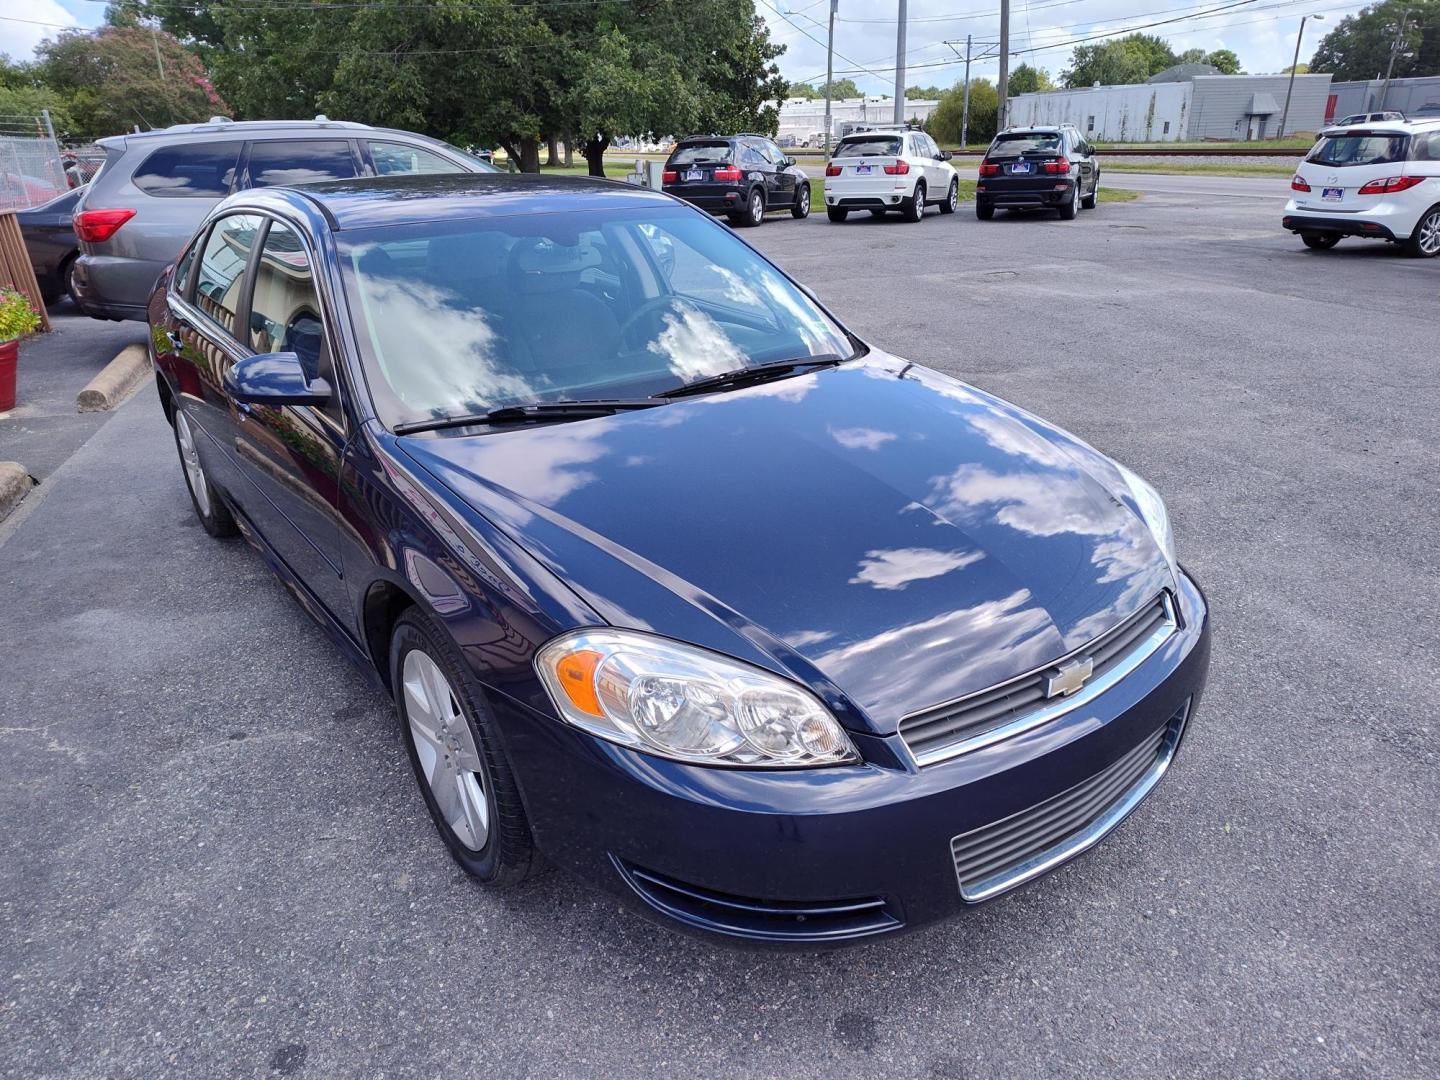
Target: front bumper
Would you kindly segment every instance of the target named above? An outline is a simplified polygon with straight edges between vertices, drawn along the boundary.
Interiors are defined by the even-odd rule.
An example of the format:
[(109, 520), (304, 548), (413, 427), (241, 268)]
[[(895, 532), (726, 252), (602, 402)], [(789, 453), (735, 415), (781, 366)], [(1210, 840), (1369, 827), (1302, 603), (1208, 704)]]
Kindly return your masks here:
[[(1199, 588), (1182, 576), (1179, 629), (1126, 679), (1087, 705), (1026, 733), (922, 769), (914, 768), (898, 736), (853, 735), (865, 764), (812, 770), (770, 771), (698, 767), (667, 761), (594, 739), (508, 699), (496, 699), (496, 712), (538, 845), (553, 862), (616, 892), (640, 912), (666, 924), (754, 943), (814, 947), (912, 929), (972, 906), (961, 894), (952, 840), (1069, 794), (1120, 763), (1175, 720), (1193, 716), (1203, 690), (1209, 663), (1209, 616)], [(1083, 846), (1094, 843), (1140, 801), (1136, 797)], [(1068, 855), (1036, 868), (1037, 875), (1068, 859)], [(1128, 787), (1104, 808), (1119, 807)]]
[(1077, 180), (1053, 177), (1016, 179), (1007, 177), (985, 178), (977, 183), (976, 200), (979, 205), (1003, 208), (1050, 207), (1062, 206), (1071, 201)]

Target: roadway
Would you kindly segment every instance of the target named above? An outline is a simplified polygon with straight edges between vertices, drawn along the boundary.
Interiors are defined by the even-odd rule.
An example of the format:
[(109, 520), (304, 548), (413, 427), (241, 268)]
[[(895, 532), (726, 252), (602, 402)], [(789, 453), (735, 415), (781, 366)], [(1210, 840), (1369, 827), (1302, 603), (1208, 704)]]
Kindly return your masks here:
[[(1280, 199), (1288, 198), (1288, 181), (1282, 177), (1258, 176), (1220, 176), (1189, 174), (1138, 173), (1105, 171), (1102, 163), (1102, 183), (1106, 186), (1152, 194)], [(802, 163), (802, 167), (811, 178), (823, 178), (824, 164)], [(971, 167), (956, 167), (957, 174), (963, 179), (974, 180), (978, 178), (978, 169)]]

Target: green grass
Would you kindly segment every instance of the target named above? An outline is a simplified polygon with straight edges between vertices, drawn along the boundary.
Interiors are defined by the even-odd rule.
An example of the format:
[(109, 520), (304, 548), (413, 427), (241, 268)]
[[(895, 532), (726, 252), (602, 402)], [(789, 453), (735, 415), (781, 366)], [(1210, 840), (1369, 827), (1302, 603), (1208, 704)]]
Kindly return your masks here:
[(1296, 166), (1258, 163), (1209, 163), (1179, 160), (1171, 162), (1144, 162), (1122, 159), (1103, 159), (1103, 171), (1110, 172), (1183, 175), (1230, 176), (1242, 177), (1264, 176), (1287, 177), (1294, 175)]
[(1102, 187), (1099, 194), (1099, 203), (1118, 203), (1136, 201), (1142, 193), (1131, 190)]

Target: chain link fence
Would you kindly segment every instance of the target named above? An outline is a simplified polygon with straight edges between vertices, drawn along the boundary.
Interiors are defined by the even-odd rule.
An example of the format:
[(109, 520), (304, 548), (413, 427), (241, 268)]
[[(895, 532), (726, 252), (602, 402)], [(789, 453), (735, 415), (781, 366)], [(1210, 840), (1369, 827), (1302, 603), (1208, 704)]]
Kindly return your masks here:
[(50, 137), (0, 133), (0, 211), (25, 209), (49, 201), (74, 186), (67, 175), (65, 163), (56, 141)]

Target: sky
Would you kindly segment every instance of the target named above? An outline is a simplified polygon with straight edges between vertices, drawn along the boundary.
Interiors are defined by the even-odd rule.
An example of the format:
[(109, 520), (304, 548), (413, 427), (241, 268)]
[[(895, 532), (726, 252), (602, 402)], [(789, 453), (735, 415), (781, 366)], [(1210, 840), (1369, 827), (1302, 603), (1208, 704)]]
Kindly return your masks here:
[[(1011, 0), (1011, 52), (1025, 51), (1011, 63), (1028, 62), (1058, 75), (1068, 65), (1074, 39), (1135, 28), (1164, 20), (1177, 20), (1145, 30), (1167, 38), (1177, 53), (1192, 48), (1234, 50), (1246, 72), (1277, 72), (1291, 63), (1301, 16), (1318, 12), (1326, 21), (1307, 23), (1300, 58), (1305, 62), (1326, 30), (1363, 4), (1338, 4), (1333, 0)], [(907, 85), (950, 87), (964, 72), (947, 40), (956, 42), (963, 53), (965, 35), (993, 43), (998, 38), (998, 0), (909, 0), (906, 53)], [(839, 0), (835, 37), (837, 77), (852, 77), (865, 93), (890, 93), (894, 86), (897, 0)], [(756, 9), (766, 21), (774, 40), (788, 47), (779, 62), (783, 75), (794, 81), (823, 81), (828, 0), (755, 0)], [(94, 27), (103, 22), (104, 0), (0, 0), (0, 51), (16, 59), (29, 59), (36, 44), (65, 26)], [(996, 64), (993, 58), (972, 66), (972, 75), (995, 78)]]

